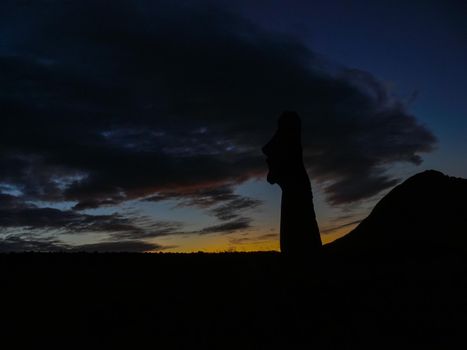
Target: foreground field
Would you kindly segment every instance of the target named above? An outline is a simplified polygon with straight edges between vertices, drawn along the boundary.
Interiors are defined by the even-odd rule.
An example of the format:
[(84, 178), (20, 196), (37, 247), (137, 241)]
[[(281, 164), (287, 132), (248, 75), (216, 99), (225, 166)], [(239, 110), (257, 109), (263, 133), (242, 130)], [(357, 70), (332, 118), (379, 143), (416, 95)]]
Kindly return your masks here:
[(363, 345), (391, 348), (395, 345), (426, 344), (442, 347), (462, 341), (467, 321), (467, 265), (465, 260), (457, 258), (432, 261), (377, 264), (363, 261), (342, 261), (325, 256), (304, 265), (286, 261), (277, 253), (173, 254), (50, 254), (25, 253), (0, 255), (3, 339), (12, 338), (17, 345), (27, 342), (36, 344), (103, 345), (117, 344), (131, 347), (143, 344), (162, 345), (166, 348), (191, 348), (195, 346), (215, 346), (219, 348), (252, 348), (257, 349), (274, 347), (299, 348), (315, 346), (319, 348), (357, 348)]

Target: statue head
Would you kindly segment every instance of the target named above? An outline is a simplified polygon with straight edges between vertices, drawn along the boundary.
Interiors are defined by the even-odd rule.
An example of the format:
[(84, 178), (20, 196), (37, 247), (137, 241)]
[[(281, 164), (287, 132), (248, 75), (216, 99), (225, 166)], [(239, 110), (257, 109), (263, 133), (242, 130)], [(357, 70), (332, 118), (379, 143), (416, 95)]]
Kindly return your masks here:
[(267, 180), (270, 184), (279, 184), (282, 188), (290, 182), (298, 178), (297, 174), (301, 175), (304, 170), (302, 157), (301, 134), (301, 120), (297, 113), (292, 111), (284, 111), (279, 118), (277, 130), (270, 141), (261, 149), (266, 156), (269, 169)]

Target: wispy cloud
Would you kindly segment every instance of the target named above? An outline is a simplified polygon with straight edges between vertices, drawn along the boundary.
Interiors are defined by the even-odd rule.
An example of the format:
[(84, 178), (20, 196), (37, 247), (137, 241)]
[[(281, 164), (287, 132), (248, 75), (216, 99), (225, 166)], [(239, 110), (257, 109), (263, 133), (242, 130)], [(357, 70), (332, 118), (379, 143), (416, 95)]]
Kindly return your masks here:
[(328, 234), (344, 228), (350, 227), (358, 224), (363, 220), (356, 220), (354, 221), (353, 221), (345, 223), (330, 227), (322, 229), (320, 231), (321, 234)]
[(224, 233), (224, 234), (247, 229), (251, 227), (251, 219), (242, 217), (241, 217), (234, 220), (219, 224), (206, 227), (200, 230), (195, 232), (202, 235), (205, 234), (220, 233)]
[(163, 246), (158, 244), (135, 240), (121, 241), (116, 241), (101, 242), (92, 244), (74, 245), (67, 245), (58, 239), (46, 238), (42, 237), (39, 239), (30, 239), (19, 236), (9, 236), (0, 241), (0, 253), (11, 252), (22, 252), (26, 251), (47, 252), (140, 252), (159, 251), (170, 248), (174, 246)]

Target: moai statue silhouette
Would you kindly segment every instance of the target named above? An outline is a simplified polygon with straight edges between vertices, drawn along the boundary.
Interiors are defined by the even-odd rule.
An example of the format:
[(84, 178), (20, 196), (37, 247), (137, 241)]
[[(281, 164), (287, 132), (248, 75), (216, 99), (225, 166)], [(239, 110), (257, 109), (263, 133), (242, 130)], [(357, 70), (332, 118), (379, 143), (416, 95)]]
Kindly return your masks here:
[(322, 244), (314, 210), (313, 197), (310, 182), (303, 161), (301, 138), (301, 120), (296, 112), (284, 111), (279, 118), (277, 130), (273, 137), (262, 149), (267, 158), (269, 170), (267, 177), (268, 183), (280, 185), (282, 191), (280, 233), (280, 248), (282, 253), (287, 256), (302, 258), (312, 257), (319, 254)]

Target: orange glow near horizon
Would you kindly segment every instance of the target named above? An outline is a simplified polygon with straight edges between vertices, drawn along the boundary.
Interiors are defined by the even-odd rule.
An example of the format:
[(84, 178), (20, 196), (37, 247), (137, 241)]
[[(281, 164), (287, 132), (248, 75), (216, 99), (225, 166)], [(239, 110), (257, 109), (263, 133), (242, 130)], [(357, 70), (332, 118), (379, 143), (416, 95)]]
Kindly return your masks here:
[[(184, 240), (183, 244), (183, 248), (179, 247), (164, 249), (163, 252), (183, 253), (204, 252), (209, 253), (232, 252), (243, 252), (266, 251), (279, 251), (279, 239), (255, 239), (259, 236), (256, 231), (255, 233), (248, 236), (241, 235), (227, 235), (213, 236), (197, 237), (197, 239), (192, 239), (192, 238)], [(240, 239), (248, 238), (243, 242)], [(170, 241), (165, 244), (170, 245)]]
[[(255, 235), (251, 235), (252, 239), (241, 243), (235, 242), (235, 239), (239, 239), (239, 235), (229, 235), (212, 237), (198, 237), (198, 239), (190, 239), (183, 243), (183, 249), (176, 246), (162, 250), (162, 252), (173, 253), (193, 253), (200, 252), (211, 253), (234, 252), (276, 251), (280, 251), (279, 240), (279, 236), (275, 239), (271, 238), (262, 240), (261, 239), (255, 240), (254, 237), (259, 233), (255, 231)], [(355, 228), (358, 224), (353, 225), (340, 228), (325, 234), (321, 234), (321, 237), (323, 245), (328, 244), (344, 236)], [(240, 235), (243, 239), (246, 236)], [(153, 252), (161, 252), (159, 251), (150, 251)]]

